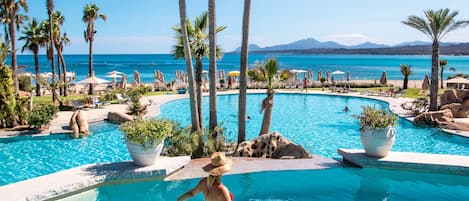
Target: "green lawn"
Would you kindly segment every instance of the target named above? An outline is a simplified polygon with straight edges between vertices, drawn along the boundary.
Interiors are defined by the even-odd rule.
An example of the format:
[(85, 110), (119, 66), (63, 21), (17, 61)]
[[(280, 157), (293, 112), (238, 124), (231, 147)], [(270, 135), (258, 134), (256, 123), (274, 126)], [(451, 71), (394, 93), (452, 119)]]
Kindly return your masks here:
[[(52, 96), (50, 95), (46, 95), (48, 96), (35, 96), (33, 99), (33, 103), (51, 103), (52, 101)], [(82, 99), (88, 95), (85, 94), (73, 94), (66, 97), (62, 97), (60, 98), (64, 101), (71, 100)]]

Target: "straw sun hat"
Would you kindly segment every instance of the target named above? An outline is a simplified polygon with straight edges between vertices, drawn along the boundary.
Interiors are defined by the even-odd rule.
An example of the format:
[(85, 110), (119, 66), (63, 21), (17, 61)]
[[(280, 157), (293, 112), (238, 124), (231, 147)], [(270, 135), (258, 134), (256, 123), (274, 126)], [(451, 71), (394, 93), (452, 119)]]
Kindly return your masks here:
[(213, 153), (211, 157), (211, 163), (203, 167), (203, 170), (209, 174), (210, 175), (214, 176), (218, 176), (230, 171), (232, 167), (232, 161), (229, 157), (228, 159), (223, 152), (215, 152), (217, 153)]

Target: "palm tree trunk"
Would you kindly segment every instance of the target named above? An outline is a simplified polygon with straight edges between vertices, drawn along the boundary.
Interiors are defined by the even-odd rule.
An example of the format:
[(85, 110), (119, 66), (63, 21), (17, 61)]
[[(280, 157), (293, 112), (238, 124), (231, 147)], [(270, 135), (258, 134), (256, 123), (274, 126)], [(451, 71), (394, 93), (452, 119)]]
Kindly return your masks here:
[(444, 89), (444, 77), (443, 79), (444, 73), (444, 67), (443, 66), (439, 67), (441, 68), (440, 71), (440, 80), (441, 78), (440, 83), (440, 88), (443, 89)]
[[(50, 59), (51, 61), (52, 82), (52, 97), (53, 103), (55, 103), (57, 99), (56, 86), (55, 70), (54, 53), (54, 49), (53, 30), (53, 26), (49, 26), (49, 40), (50, 44), (49, 49), (51, 57)], [(49, 25), (52, 25), (53, 23), (52, 13), (52, 9), (49, 9), (48, 13), (49, 15)]]
[(41, 96), (41, 87), (39, 81), (40, 83), (40, 78), (41, 78), (40, 74), (39, 65), (39, 57), (38, 53), (39, 54), (38, 50), (34, 50), (34, 57), (35, 67), (36, 83), (36, 96)]
[(238, 144), (242, 142), (246, 141), (246, 104), (247, 82), (247, 75), (248, 53), (249, 27), (250, 25), (250, 14), (251, 0), (245, 0), (244, 3), (243, 24), (242, 27), (242, 41), (240, 63), (240, 84), (239, 101), (238, 124)]
[(209, 0), (208, 10), (209, 14), (209, 47), (210, 51), (209, 56), (210, 61), (209, 72), (209, 88), (210, 92), (209, 103), (209, 128), (212, 133), (217, 126), (217, 101), (216, 84), (217, 78), (216, 73), (217, 69), (216, 40), (216, 0)]
[(66, 77), (67, 71), (66, 65), (62, 51), (62, 49), (61, 48), (58, 52), (59, 59), (61, 63), (62, 67), (63, 75), (64, 79), (63, 86), (64, 84), (63, 89), (63, 94), (65, 97), (68, 96), (67, 90), (68, 86), (67, 81), (67, 75)]
[[(19, 90), (19, 85), (17, 71), (17, 64), (16, 45), (16, 36), (15, 15), (16, 14), (12, 13), (10, 15), (9, 32), (11, 44), (11, 62), (12, 76), (14, 83), (14, 88), (15, 94), (18, 94)], [(15, 2), (13, 1), (12, 1), (13, 3)]]
[[(59, 80), (58, 81), (59, 92), (60, 96), (63, 96), (62, 81), (62, 76), (60, 63), (60, 59), (61, 58), (57, 57), (57, 72)], [(57, 53), (57, 55), (59, 51), (57, 49), (56, 47)]]
[(184, 52), (185, 57), (188, 80), (189, 88), (188, 86), (189, 93), (192, 124), (192, 132), (198, 135), (198, 145), (193, 154), (197, 157), (197, 156), (203, 156), (204, 139), (202, 131), (202, 127), (200, 127), (200, 122), (197, 104), (197, 95), (194, 89), (194, 82), (195, 84), (193, 73), (192, 58), (187, 30), (186, 19), (186, 5), (185, 0), (179, 0), (179, 5), (180, 23), (182, 31), (183, 36)]
[(438, 102), (437, 104), (438, 96), (438, 78), (439, 58), (439, 44), (438, 40), (434, 40), (433, 42), (432, 49), (432, 64), (431, 75), (430, 96), (430, 105), (429, 109), (430, 111), (434, 111), (438, 110)]
[(186, 68), (188, 79), (188, 84), (189, 84), (188, 88), (190, 99), (191, 118), (192, 122), (192, 130), (193, 132), (201, 130), (199, 122), (197, 106), (197, 99), (196, 94), (194, 88), (194, 83), (195, 83), (193, 73), (192, 57), (187, 33), (186, 16), (186, 5), (185, 0), (179, 0), (179, 4), (180, 22), (183, 36), (184, 52), (186, 64)]
[(199, 127), (202, 128), (203, 128), (202, 101), (202, 73), (203, 69), (202, 65), (202, 59), (201, 57), (197, 57), (196, 60), (196, 74), (195, 78), (196, 82), (196, 88), (197, 106), (199, 123)]
[(273, 103), (274, 91), (273, 89), (268, 89), (267, 92), (267, 96), (263, 101), (262, 106), (264, 110), (262, 125), (259, 135), (268, 134), (270, 133), (270, 128), (272, 116)]
[(403, 89), (408, 89), (408, 76), (405, 76), (403, 82)]
[[(93, 63), (93, 37), (95, 36), (91, 36), (91, 37), (89, 41), (89, 77), (90, 77), (94, 76)], [(93, 85), (91, 83), (89, 86), (89, 90), (88, 94), (91, 95), (94, 93)]]

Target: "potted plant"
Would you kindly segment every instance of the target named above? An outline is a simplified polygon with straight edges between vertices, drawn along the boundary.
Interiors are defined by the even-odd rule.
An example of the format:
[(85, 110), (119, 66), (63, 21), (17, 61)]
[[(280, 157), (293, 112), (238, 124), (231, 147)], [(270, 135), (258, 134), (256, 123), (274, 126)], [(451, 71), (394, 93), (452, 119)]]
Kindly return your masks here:
[(364, 106), (362, 113), (358, 117), (360, 123), (361, 139), (365, 151), (368, 156), (381, 158), (386, 156), (394, 143), (395, 139), (395, 130), (393, 127), (397, 122), (398, 117), (385, 109), (377, 109), (373, 106)]
[(157, 119), (139, 119), (141, 118), (126, 122), (122, 124), (120, 128), (124, 133), (124, 139), (127, 145), (130, 154), (135, 164), (141, 166), (145, 166), (152, 165), (159, 156), (162, 150), (165, 139), (171, 135), (173, 126), (169, 120)]

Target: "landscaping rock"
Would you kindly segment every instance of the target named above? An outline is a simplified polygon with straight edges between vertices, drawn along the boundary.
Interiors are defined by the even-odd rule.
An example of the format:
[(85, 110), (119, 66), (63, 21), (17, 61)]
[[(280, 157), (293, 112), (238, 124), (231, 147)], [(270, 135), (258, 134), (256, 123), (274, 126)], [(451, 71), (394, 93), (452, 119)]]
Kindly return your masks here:
[(235, 156), (246, 157), (261, 157), (279, 159), (288, 159), (309, 158), (313, 157), (304, 148), (299, 145), (297, 145), (292, 142), (279, 133), (273, 132), (275, 133), (261, 135), (255, 139), (248, 141), (243, 142), (238, 145), (238, 148), (235, 153)]
[(467, 103), (463, 106), (462, 104), (458, 103), (450, 103), (452, 104), (443, 105), (441, 108), (441, 110), (445, 110), (447, 109), (451, 110), (452, 114), (454, 118), (467, 118), (469, 113), (469, 106), (468, 108)]
[(73, 131), (72, 136), (72, 137), (76, 139), (77, 138), (79, 137), (79, 127), (77, 123), (76, 118), (78, 114), (81, 111), (77, 111), (73, 113), (71, 118), (70, 121), (69, 126), (72, 131)]
[(81, 111), (77, 114), (76, 119), (79, 129), (80, 136), (88, 136), (89, 132), (88, 121), (87, 122), (87, 117), (86, 113)]
[(446, 122), (453, 122), (453, 117), (452, 113), (450, 109), (446, 109), (444, 110), (428, 112), (425, 112), (417, 116), (413, 121), (413, 123), (417, 125), (421, 125), (434, 126), (439, 127), (441, 123)]
[(459, 92), (455, 89), (449, 89), (451, 90), (446, 90), (440, 97), (440, 103), (442, 106), (445, 105), (453, 103), (462, 103), (463, 100), (461, 96), (462, 95), (464, 94), (461, 92)]
[(122, 123), (133, 120), (135, 118), (125, 113), (119, 112), (108, 112), (107, 119), (109, 121), (113, 123), (121, 124)]

